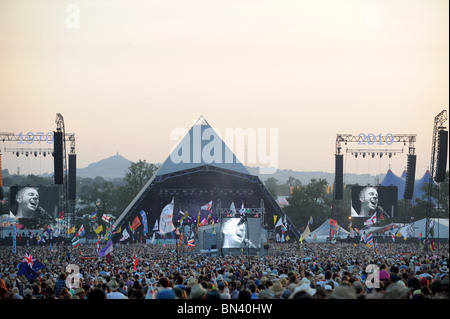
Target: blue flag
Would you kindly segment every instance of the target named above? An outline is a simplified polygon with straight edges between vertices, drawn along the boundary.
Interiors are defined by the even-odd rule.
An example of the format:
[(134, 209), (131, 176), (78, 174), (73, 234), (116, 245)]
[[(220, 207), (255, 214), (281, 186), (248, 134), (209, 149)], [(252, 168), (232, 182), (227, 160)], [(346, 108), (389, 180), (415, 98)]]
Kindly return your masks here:
[(41, 269), (46, 268), (45, 265), (38, 261), (37, 259), (33, 258), (31, 254), (26, 253), (24, 258), (22, 262), (18, 265), (18, 271), (17, 276), (25, 275), (29, 281), (30, 280), (36, 279), (37, 275), (37, 271)]
[(146, 215), (144, 211), (142, 209), (140, 213), (141, 214), (142, 222), (144, 229), (144, 237), (148, 232), (148, 225)]

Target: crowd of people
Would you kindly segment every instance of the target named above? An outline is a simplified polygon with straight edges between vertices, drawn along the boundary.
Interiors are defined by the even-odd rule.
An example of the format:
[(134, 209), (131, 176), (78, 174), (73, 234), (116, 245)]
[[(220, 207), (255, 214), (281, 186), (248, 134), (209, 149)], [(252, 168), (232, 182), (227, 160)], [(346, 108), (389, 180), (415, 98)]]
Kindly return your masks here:
[[(379, 244), (377, 248), (368, 248), (364, 244), (336, 243), (272, 244), (264, 255), (251, 256), (244, 251), (237, 255), (211, 256), (198, 254), (194, 248), (170, 245), (122, 244), (115, 245), (109, 256), (99, 258), (96, 245), (85, 244), (74, 248), (69, 245), (54, 245), (51, 249), (47, 246), (19, 246), (13, 255), (11, 247), (0, 247), (0, 299), (236, 299), (240, 300), (261, 299), (448, 299), (448, 245), (441, 246), (438, 251), (426, 251), (417, 244)], [(23, 259), (26, 252), (46, 266), (37, 272), (37, 277), (33, 279), (18, 274), (18, 265)]]

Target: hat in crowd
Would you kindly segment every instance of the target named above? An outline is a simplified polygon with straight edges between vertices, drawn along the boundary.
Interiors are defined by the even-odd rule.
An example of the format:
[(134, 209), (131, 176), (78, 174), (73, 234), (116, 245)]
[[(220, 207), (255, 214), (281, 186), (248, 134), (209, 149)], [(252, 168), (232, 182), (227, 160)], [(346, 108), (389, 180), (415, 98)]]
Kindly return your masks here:
[(201, 299), (206, 293), (206, 291), (201, 284), (197, 283), (198, 284), (195, 284), (191, 287), (190, 296), (191, 299)]
[(287, 282), (286, 278), (281, 278), (279, 281), (282, 286), (282, 287), (286, 287), (288, 282)]
[(390, 284), (386, 289), (385, 294), (385, 298), (388, 299), (403, 299), (411, 290), (411, 288), (406, 287), (403, 281), (399, 280), (399, 281)]
[(443, 265), (445, 266), (439, 268), (439, 271), (443, 273), (448, 273), (449, 270), (448, 269), (447, 265)]
[(324, 285), (324, 289), (327, 291), (332, 291), (333, 289), (334, 288), (330, 285)]
[(343, 285), (335, 288), (330, 296), (331, 299), (356, 299), (356, 293), (355, 289), (354, 289), (349, 286)]
[(310, 296), (314, 296), (316, 292), (316, 289), (311, 288), (310, 284), (306, 283), (303, 283), (294, 290), (293, 294), (295, 294), (300, 291), (304, 291), (308, 293)]
[(194, 285), (197, 283), (194, 277), (191, 276), (187, 282), (187, 285), (192, 287)]
[(156, 299), (176, 299), (176, 296), (174, 291), (172, 290), (174, 289), (168, 289), (162, 288), (164, 289), (159, 290), (156, 295)]
[(270, 288), (275, 296), (280, 296), (282, 293), (284, 289), (279, 281), (277, 281), (273, 283), (273, 284)]
[(32, 293), (31, 289), (27, 288), (24, 290), (23, 291), (23, 295), (25, 296), (30, 295), (31, 297)]
[(111, 291), (115, 291), (119, 289), (119, 286), (117, 282), (118, 281), (112, 280), (108, 283), (108, 287)]
[(216, 279), (217, 282), (222, 281), (223, 281), (223, 276), (219, 274)]
[(353, 289), (357, 292), (355, 293), (359, 293), (361, 292), (363, 288), (361, 282), (357, 281), (353, 282)]
[(288, 289), (284, 289), (282, 293), (282, 298), (285, 299), (289, 299), (290, 296), (292, 292)]
[(261, 290), (258, 295), (258, 298), (261, 299), (262, 299), (267, 296), (270, 297), (272, 296), (270, 295), (269, 291), (265, 290)]

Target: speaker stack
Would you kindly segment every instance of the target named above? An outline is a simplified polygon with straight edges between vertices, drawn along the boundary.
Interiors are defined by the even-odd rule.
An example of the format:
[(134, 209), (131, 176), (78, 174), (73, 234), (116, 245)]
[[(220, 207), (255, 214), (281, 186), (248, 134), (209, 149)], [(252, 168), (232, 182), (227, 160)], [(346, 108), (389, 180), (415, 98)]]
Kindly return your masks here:
[(440, 130), (438, 134), (438, 145), (437, 154), (436, 173), (434, 179), (437, 183), (443, 182), (445, 181), (446, 173), (447, 154), (448, 146), (448, 131), (442, 130)]
[(341, 154), (336, 154), (335, 157), (335, 176), (334, 195), (336, 200), (340, 200), (343, 199), (343, 155)]
[(54, 180), (55, 184), (64, 184), (64, 172), (63, 165), (63, 136), (62, 132), (58, 131), (54, 132)]
[(415, 175), (416, 167), (416, 155), (412, 154), (408, 155), (407, 163), (407, 167), (406, 178), (404, 196), (403, 196), (405, 200), (411, 200), (413, 196), (414, 192)]

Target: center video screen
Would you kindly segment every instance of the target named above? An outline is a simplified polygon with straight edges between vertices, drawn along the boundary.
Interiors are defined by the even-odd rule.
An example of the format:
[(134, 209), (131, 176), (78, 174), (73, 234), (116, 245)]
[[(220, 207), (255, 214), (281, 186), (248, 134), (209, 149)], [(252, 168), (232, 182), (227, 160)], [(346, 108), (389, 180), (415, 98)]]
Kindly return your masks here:
[(42, 186), (38, 187), (30, 186), (19, 186), (15, 185), (10, 188), (10, 201), (12, 210), (11, 211), (16, 218), (41, 219), (53, 220), (57, 217), (58, 207), (58, 188), (54, 186)]
[(222, 226), (223, 244), (222, 248), (260, 248), (260, 244), (261, 226), (259, 218), (249, 218), (245, 221), (240, 218), (223, 218), (222, 221)]
[(395, 186), (352, 186), (351, 191), (351, 217), (361, 217), (368, 218), (372, 217), (375, 212), (377, 212), (377, 219), (384, 218), (393, 218), (397, 213), (397, 198), (398, 188)]

